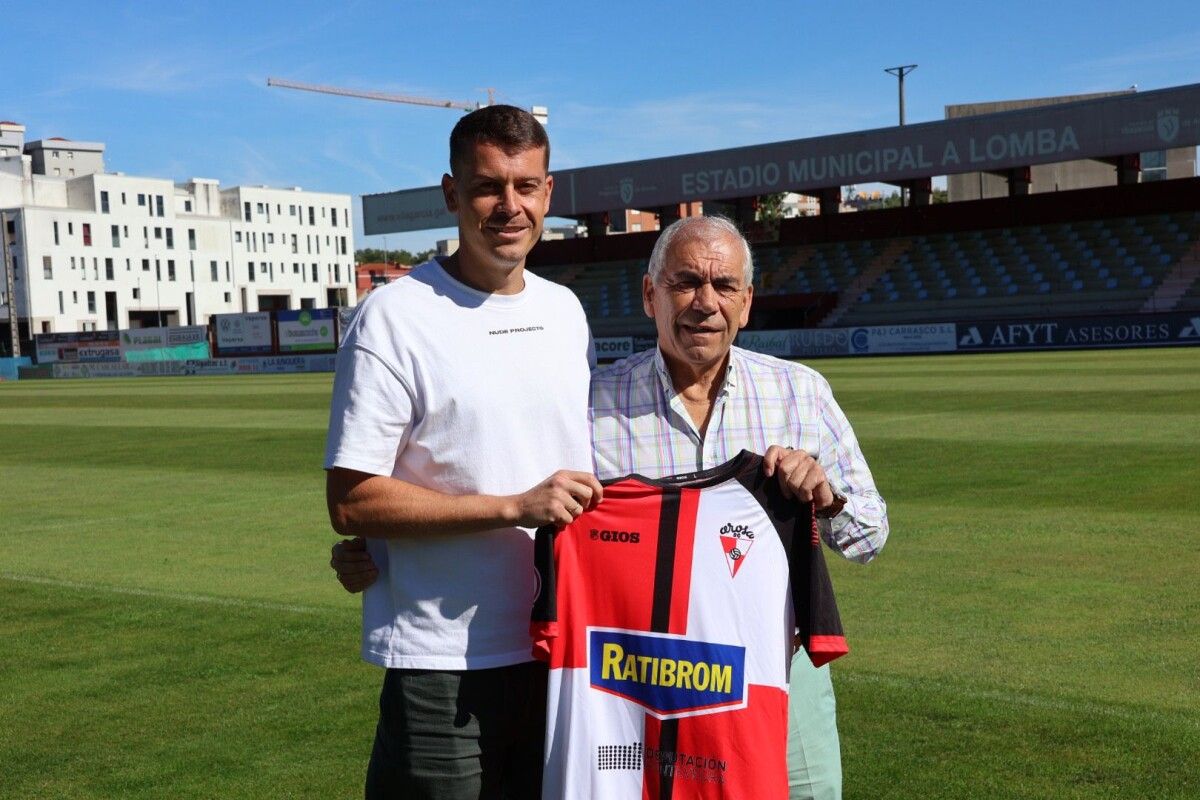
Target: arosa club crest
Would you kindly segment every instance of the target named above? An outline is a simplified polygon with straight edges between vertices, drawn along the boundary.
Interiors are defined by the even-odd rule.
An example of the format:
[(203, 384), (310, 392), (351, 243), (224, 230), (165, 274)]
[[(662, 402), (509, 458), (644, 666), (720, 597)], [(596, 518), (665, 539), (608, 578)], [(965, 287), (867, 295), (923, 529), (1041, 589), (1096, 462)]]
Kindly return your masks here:
[(1179, 112), (1178, 108), (1167, 108), (1158, 110), (1157, 119), (1157, 132), (1161, 140), (1168, 143), (1174, 141), (1180, 131)]
[(623, 203), (627, 204), (632, 202), (634, 194), (634, 182), (632, 177), (620, 179), (619, 187), (620, 197)]
[(755, 536), (754, 532), (745, 525), (736, 525), (732, 523), (726, 523), (720, 530), (720, 538), (723, 549), (732, 577), (736, 576), (754, 542)]

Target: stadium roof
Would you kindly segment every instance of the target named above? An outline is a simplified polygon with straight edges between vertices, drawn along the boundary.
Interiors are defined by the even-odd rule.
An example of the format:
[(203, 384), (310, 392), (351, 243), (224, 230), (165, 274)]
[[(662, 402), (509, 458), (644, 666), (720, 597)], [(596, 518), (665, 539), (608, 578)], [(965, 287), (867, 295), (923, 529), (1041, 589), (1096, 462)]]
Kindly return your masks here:
[[(898, 183), (957, 173), (1005, 170), (1037, 164), (1105, 158), (1200, 144), (1200, 84), (909, 125), (621, 163), (556, 171), (550, 216), (581, 217), (590, 213), (628, 209), (652, 209), (687, 202), (733, 199), (782, 191), (812, 192), (855, 183)], [(436, 186), (363, 196), (364, 231), (369, 235), (452, 227), (456, 218), (445, 210), (441, 188)]]

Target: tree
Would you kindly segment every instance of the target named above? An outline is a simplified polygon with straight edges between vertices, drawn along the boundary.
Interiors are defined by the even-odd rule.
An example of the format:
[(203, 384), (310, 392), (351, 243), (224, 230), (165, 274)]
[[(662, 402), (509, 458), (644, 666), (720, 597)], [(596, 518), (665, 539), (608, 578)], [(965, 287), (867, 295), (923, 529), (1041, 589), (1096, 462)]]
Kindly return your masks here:
[(355, 259), (357, 264), (370, 263), (390, 263), (408, 265), (418, 264), (428, 260), (437, 252), (433, 248), (414, 254), (404, 249), (386, 251), (375, 248), (365, 248), (355, 251)]
[(782, 219), (784, 215), (784, 209), (783, 205), (786, 192), (778, 192), (759, 196), (755, 218), (757, 222), (772, 223)]

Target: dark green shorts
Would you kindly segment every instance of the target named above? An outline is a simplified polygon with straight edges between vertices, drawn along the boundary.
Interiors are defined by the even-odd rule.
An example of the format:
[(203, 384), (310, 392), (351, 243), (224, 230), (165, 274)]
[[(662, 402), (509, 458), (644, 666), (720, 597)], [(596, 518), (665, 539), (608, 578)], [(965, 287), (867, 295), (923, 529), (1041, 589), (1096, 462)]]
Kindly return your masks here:
[(366, 780), (366, 799), (375, 800), (386, 798), (457, 800), (540, 798), (545, 724), (547, 671), (544, 664), (533, 662), (491, 669), (460, 671), (387, 669), (380, 699), (380, 715)]

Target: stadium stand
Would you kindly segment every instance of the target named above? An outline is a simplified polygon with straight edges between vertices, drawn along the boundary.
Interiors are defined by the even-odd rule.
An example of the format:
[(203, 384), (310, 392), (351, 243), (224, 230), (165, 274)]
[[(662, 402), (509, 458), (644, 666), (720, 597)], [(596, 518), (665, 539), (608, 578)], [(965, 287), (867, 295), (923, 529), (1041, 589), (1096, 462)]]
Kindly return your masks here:
[[(779, 242), (755, 245), (757, 304), (777, 309), (794, 299), (795, 314), (785, 323), (775, 310), (767, 327), (849, 326), (1092, 314), (1154, 312), (1200, 309), (1200, 178), (1156, 183), (787, 220), (780, 227)], [(656, 232), (543, 243), (531, 256), (533, 271), (572, 288), (579, 296), (598, 336), (651, 334), (653, 330), (641, 309), (641, 280)], [(833, 298), (820, 315), (811, 313), (819, 297)]]

